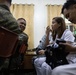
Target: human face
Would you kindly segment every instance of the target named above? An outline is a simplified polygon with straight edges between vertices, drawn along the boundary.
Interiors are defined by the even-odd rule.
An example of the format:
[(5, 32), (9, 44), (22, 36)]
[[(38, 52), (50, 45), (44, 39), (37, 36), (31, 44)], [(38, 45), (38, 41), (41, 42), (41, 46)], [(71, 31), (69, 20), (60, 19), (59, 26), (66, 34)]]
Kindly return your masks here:
[(76, 24), (76, 9), (74, 7), (72, 8), (67, 9), (69, 10), (65, 9), (64, 8), (63, 14), (69, 21)]
[(26, 26), (26, 22), (22, 19), (21, 19), (17, 21), (19, 25), (19, 27), (20, 27), (22, 31), (24, 31)]
[(52, 21), (52, 30), (57, 31), (60, 26), (55, 20), (54, 18)]

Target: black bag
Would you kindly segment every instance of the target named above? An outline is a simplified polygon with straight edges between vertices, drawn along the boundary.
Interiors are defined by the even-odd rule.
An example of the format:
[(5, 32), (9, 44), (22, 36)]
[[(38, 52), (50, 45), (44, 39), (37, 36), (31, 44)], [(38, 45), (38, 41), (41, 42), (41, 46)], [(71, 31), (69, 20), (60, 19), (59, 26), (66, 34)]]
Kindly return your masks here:
[[(69, 54), (65, 52), (65, 47), (63, 45), (59, 45), (59, 46), (55, 48), (52, 44), (52, 46), (47, 46), (46, 49), (45, 53), (46, 57), (46, 64), (47, 62), (49, 66), (50, 65), (52, 69), (56, 67), (57, 66), (61, 65), (68, 64), (68, 62), (66, 58), (66, 56)], [(57, 43), (58, 43), (58, 42), (57, 41)]]

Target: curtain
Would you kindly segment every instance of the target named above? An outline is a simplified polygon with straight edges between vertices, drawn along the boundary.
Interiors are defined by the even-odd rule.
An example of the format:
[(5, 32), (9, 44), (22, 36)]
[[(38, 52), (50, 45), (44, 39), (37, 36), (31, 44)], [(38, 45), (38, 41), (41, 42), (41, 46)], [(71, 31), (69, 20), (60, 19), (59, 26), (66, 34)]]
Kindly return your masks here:
[(28, 45), (28, 49), (30, 49), (34, 48), (34, 5), (32, 4), (12, 4), (10, 9), (11, 11), (11, 12), (16, 19), (21, 18), (25, 18), (26, 22), (26, 28), (24, 32), (27, 33), (28, 37), (29, 35)]
[(49, 24), (46, 25), (51, 26), (53, 16), (54, 17), (61, 16), (61, 11), (62, 5), (47, 5), (47, 13), (48, 19), (47, 23)]

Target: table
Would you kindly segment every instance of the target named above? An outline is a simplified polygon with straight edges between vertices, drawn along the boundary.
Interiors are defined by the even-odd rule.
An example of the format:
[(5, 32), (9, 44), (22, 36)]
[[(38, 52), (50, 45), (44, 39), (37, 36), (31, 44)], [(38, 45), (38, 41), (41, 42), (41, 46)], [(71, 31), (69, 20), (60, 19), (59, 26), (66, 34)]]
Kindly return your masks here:
[(36, 57), (36, 54), (30, 51), (28, 52), (26, 52), (24, 59), (24, 69), (34, 69), (33, 62), (32, 64), (32, 59), (35, 55)]

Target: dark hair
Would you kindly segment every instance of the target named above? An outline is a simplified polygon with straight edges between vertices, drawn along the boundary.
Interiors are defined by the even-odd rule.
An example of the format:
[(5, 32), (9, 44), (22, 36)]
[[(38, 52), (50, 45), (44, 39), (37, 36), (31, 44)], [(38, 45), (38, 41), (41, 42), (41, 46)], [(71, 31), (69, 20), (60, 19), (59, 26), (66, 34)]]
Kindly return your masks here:
[(19, 18), (16, 20), (24, 20), (25, 22), (27, 21), (23, 18)]
[(11, 4), (12, 2), (12, 0), (6, 0)]
[[(26, 20), (23, 18), (18, 18), (17, 21), (20, 20), (24, 20), (25, 22), (26, 23)], [(25, 23), (25, 27), (26, 25)]]
[(67, 9), (67, 11), (70, 7), (71, 6), (75, 4), (76, 4), (76, 0), (67, 0), (64, 4), (62, 8), (61, 14), (62, 13), (63, 14), (64, 9)]
[(60, 26), (58, 29), (59, 33), (58, 33), (55, 31), (53, 31), (52, 36), (53, 36), (53, 40), (55, 40), (57, 34), (59, 39), (60, 38), (61, 38), (62, 35), (66, 28), (65, 20), (61, 17), (55, 17), (51, 20), (55, 20)]

